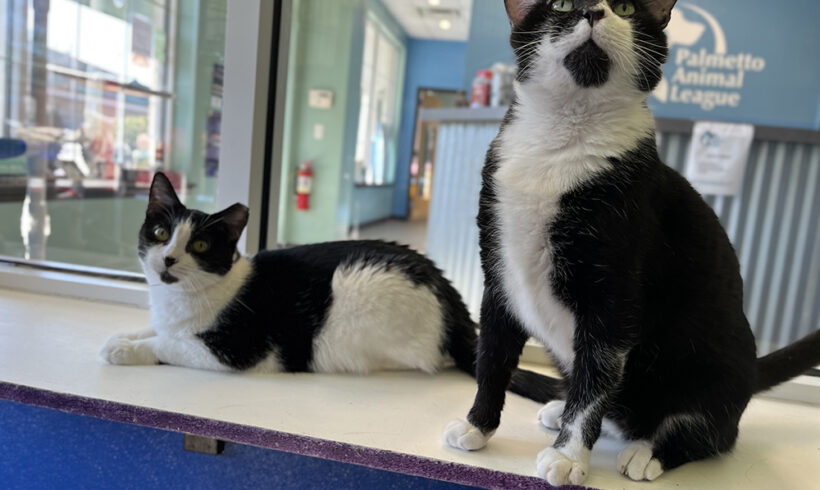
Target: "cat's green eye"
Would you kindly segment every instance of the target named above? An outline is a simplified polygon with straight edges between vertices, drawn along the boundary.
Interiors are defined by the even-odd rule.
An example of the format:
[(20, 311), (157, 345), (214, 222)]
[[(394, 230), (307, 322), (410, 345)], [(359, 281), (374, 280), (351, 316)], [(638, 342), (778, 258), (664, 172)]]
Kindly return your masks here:
[(628, 17), (634, 14), (636, 10), (633, 2), (627, 1), (621, 1), (614, 5), (613, 10), (615, 14), (621, 17)]
[(170, 239), (170, 235), (169, 231), (165, 228), (161, 226), (156, 226), (153, 230), (153, 234), (154, 238), (161, 242), (165, 242)]
[(552, 9), (559, 12), (569, 12), (573, 10), (574, 6), (572, 0), (557, 0), (552, 3)]
[(192, 243), (192, 250), (196, 253), (203, 253), (209, 250), (210, 246), (209, 243), (203, 240), (197, 240)]

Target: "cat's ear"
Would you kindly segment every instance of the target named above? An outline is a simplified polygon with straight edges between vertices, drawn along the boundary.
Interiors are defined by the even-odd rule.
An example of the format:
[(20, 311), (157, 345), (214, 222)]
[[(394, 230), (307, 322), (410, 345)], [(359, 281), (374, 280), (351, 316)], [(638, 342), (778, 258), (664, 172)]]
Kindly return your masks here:
[(248, 207), (239, 203), (237, 203), (216, 214), (213, 218), (220, 220), (226, 227), (228, 231), (228, 237), (230, 241), (237, 241), (241, 235), (248, 221), (249, 215), (249, 211)]
[(671, 19), (671, 13), (677, 0), (645, 0), (646, 7), (660, 24), (661, 28), (665, 28), (669, 23)]
[(154, 176), (149, 195), (149, 202), (147, 210), (147, 215), (152, 215), (161, 212), (167, 212), (183, 205), (179, 200), (171, 182), (163, 173), (157, 172)]
[(513, 26), (517, 25), (524, 19), (531, 9), (539, 0), (504, 0), (505, 5), (510, 21)]

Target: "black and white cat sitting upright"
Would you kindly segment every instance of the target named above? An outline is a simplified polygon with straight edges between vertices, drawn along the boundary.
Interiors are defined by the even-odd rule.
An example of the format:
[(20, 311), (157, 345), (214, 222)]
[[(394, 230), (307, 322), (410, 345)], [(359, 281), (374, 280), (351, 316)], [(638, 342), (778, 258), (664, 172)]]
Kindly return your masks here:
[[(418, 369), (432, 373), (452, 360), (461, 370), (474, 375), (476, 329), (459, 294), (430, 260), (404, 246), (378, 241), (333, 242), (260, 253), (248, 259), (237, 252), (237, 242), (248, 220), (248, 209), (238, 203), (212, 216), (183, 206), (167, 178), (159, 172), (152, 183), (146, 217), (139, 234), (139, 258), (150, 287), (150, 327), (138, 333), (113, 336), (102, 349), (101, 356), (112, 364), (138, 365), (163, 363), (203, 369), (278, 372), (313, 371), (327, 373), (366, 373), (379, 370)], [(541, 402), (554, 398), (562, 387), (556, 380), (518, 369), (509, 390)]]
[(664, 32), (676, 0), (506, 0), (512, 27), (511, 43), (519, 63), (514, 101), (486, 157), (478, 218), (485, 283), (477, 364), (478, 391), (467, 421), (454, 421), (444, 431), (447, 444), (470, 451), (483, 447), (499, 425), (507, 385), (526, 339), (532, 335), (545, 343), (569, 385), (566, 400), (552, 400), (538, 413), (541, 424), (558, 431), (556, 441), (537, 456), (536, 471), (552, 485), (581, 484), (587, 476), (590, 452), (602, 430), (634, 442), (619, 455), (618, 470), (633, 480), (652, 480), (668, 469), (731, 451), (738, 434), (738, 422), (751, 397), (820, 363), (820, 332), (760, 359), (756, 359), (755, 342), (743, 311), (743, 286), (735, 253), (715, 214), (683, 177), (662, 163), (656, 148), (653, 119), (645, 101), (660, 79), (668, 51)]

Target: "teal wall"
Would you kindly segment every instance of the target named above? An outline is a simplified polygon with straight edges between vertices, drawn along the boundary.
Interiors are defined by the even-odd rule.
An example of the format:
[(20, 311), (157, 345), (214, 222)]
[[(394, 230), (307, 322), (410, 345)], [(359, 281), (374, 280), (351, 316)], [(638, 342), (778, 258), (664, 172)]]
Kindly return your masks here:
[[(350, 93), (357, 84), (357, 72), (362, 64), (352, 65), (355, 20), (362, 9), (362, 0), (340, 0), (329, 2), (318, 0), (297, 0), (294, 4), (294, 17), (292, 22), (291, 45), (283, 158), (283, 187), (280, 220), (280, 240), (287, 243), (307, 243), (341, 238), (337, 212), (340, 201), (350, 198), (342, 195), (343, 181), (352, 183), (352, 171), (346, 176), (344, 170), (353, 164), (346, 150), (346, 139), (352, 119), (350, 115)], [(298, 211), (295, 206), (295, 182), (297, 166), (306, 159), (314, 162), (314, 180), (309, 211)], [(335, 94), (332, 109), (315, 109), (307, 106), (310, 89), (330, 90)], [(314, 139), (314, 129), (317, 124), (324, 125), (324, 138), (320, 141)]]
[[(392, 203), (392, 188), (363, 188), (354, 186), (356, 132), (358, 127), (361, 73), (364, 42), (364, 23), (368, 10), (395, 35), (404, 50), (406, 36), (398, 24), (378, 0), (295, 0), (290, 47), (283, 157), (283, 173), (281, 192), (279, 242), (294, 244), (318, 242), (345, 238), (356, 217), (365, 215), (354, 211), (365, 209), (369, 220), (390, 216)], [(297, 211), (295, 204), (296, 169), (305, 159), (314, 161), (314, 181), (309, 211)], [(311, 88), (334, 91), (334, 104), (330, 110), (308, 108), (308, 98)], [(324, 125), (324, 139), (313, 139), (316, 124)]]

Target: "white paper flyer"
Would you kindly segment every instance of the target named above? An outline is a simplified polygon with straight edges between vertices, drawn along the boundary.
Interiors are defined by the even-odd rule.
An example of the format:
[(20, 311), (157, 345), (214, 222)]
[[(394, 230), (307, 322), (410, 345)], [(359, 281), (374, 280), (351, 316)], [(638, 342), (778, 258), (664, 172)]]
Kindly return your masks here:
[(754, 125), (710, 122), (697, 122), (694, 127), (691, 146), (686, 167), (686, 177), (697, 191), (702, 194), (732, 196), (739, 193), (744, 176), (754, 136)]

